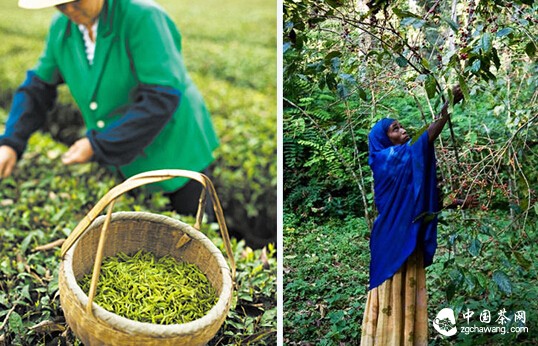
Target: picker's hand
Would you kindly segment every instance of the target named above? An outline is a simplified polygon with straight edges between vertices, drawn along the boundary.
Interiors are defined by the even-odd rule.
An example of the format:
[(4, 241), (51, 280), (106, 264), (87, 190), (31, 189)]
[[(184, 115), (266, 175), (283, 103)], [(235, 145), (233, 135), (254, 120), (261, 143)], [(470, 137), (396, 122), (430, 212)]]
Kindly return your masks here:
[(17, 161), (17, 155), (14, 149), (6, 145), (2, 145), (0, 148), (0, 178), (6, 178), (10, 176), (14, 168)]
[[(459, 85), (457, 85), (452, 89), (453, 99), (453, 103), (454, 105), (460, 102), (464, 98), (463, 94)], [(448, 109), (450, 104), (450, 100), (447, 100), (443, 105), (440, 114), (445, 117), (448, 115)]]
[(94, 153), (88, 138), (82, 138), (74, 143), (62, 157), (62, 162), (67, 165), (78, 163), (84, 163), (89, 161), (92, 157)]
[(464, 99), (464, 96), (459, 85), (457, 85), (452, 89), (452, 93), (454, 98), (454, 104), (456, 104), (460, 102), (460, 101)]

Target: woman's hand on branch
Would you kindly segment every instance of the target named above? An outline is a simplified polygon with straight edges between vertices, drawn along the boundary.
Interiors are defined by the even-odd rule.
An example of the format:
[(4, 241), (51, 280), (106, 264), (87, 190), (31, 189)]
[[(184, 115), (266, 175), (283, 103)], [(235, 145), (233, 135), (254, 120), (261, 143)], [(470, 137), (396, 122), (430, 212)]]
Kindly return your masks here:
[[(453, 105), (454, 105), (460, 102), (464, 99), (464, 96), (461, 89), (459, 85), (457, 85), (452, 89), (453, 101)], [(446, 116), (448, 113), (448, 109), (450, 101), (446, 101), (443, 106), (441, 112), (441, 116)]]
[(462, 91), (459, 85), (457, 85), (452, 89), (453, 99), (453, 103), (456, 104), (463, 100), (464, 98), (463, 92)]
[[(448, 109), (450, 101), (446, 101), (443, 106), (440, 113), (440, 118), (434, 122), (429, 126), (428, 131), (429, 141), (432, 142), (439, 136), (443, 128), (448, 120)], [(459, 85), (457, 85), (452, 89), (453, 99), (453, 104), (459, 103), (463, 98), (463, 94)]]

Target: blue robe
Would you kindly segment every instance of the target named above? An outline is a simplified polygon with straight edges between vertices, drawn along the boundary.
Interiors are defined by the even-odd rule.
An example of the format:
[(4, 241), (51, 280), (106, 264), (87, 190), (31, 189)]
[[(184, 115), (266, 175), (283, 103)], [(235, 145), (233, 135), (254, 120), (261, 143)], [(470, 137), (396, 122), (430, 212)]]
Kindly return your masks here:
[(393, 145), (386, 133), (389, 126), (394, 120), (390, 119), (383, 119), (374, 126), (369, 135), (369, 164), (373, 172), (374, 180), (374, 197), (378, 215), (372, 228), (370, 243), (371, 256), (370, 271), (370, 289), (375, 288), (394, 275), (418, 246), (422, 247), (425, 267), (432, 263), (437, 244), (436, 238), (437, 228), (438, 196), (436, 176), (436, 162), (433, 144), (429, 142), (427, 130), (415, 141), (400, 145)]

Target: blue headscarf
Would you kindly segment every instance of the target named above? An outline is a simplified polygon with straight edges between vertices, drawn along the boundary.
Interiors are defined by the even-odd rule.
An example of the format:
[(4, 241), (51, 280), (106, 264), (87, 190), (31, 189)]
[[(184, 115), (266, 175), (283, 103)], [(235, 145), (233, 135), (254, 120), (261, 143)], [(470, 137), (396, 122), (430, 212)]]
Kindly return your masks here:
[(369, 151), (370, 153), (379, 151), (383, 149), (387, 148), (393, 145), (389, 138), (387, 134), (389, 127), (395, 120), (388, 118), (384, 118), (376, 123), (371, 130), (369, 136)]
[(388, 127), (395, 120), (385, 118), (376, 123), (369, 134), (369, 164), (373, 172), (374, 180), (374, 198), (378, 214), (373, 226), (370, 241), (371, 258), (370, 269), (370, 289), (374, 288), (393, 276), (418, 246), (422, 248), (425, 266), (431, 265), (437, 245), (436, 239), (437, 221), (435, 217), (438, 208), (438, 194), (437, 190), (435, 156), (433, 144), (429, 142), (427, 130), (414, 142), (395, 146), (390, 140), (387, 134)]

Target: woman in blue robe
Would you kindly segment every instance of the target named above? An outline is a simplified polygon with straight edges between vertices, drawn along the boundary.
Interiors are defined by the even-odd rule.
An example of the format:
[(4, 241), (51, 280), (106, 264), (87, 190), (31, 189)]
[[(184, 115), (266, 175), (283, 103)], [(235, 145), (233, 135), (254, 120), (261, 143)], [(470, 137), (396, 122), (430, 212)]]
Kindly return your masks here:
[[(448, 102), (443, 105), (439, 118), (434, 122), (415, 140), (411, 140), (406, 131), (397, 120), (385, 118), (376, 123), (369, 134), (369, 164), (373, 172), (374, 182), (374, 199), (378, 214), (373, 226), (370, 241), (371, 258), (370, 267), (370, 284), (362, 328), (361, 345), (428, 345), (427, 294), (424, 268), (432, 263), (437, 244), (436, 239), (437, 221), (435, 217), (439, 209), (436, 175), (436, 162), (433, 142), (440, 134), (449, 117)], [(461, 90), (457, 87), (453, 90), (454, 104), (462, 100)]]

